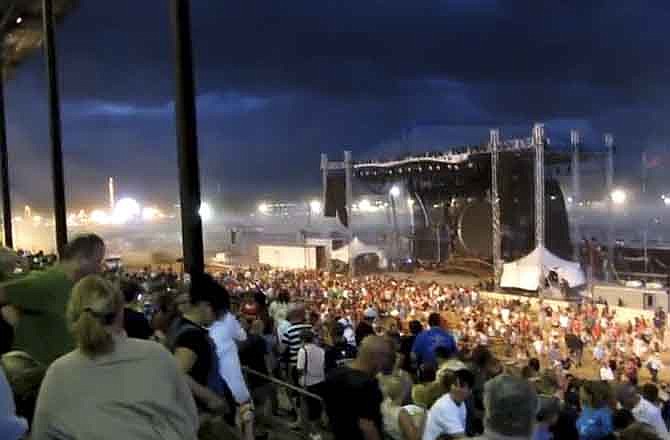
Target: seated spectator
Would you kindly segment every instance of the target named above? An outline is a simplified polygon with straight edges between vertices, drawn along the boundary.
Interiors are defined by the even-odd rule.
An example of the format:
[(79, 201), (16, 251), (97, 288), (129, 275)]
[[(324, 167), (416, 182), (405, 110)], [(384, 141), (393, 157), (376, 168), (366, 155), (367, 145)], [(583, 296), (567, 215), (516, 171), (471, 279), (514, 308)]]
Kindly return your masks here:
[(124, 281), (121, 284), (121, 288), (124, 298), (125, 303), (124, 312), (124, 329), (128, 337), (147, 340), (153, 335), (153, 331), (144, 314), (137, 311), (132, 308), (133, 303), (136, 301), (138, 296), (141, 291), (141, 287), (136, 282)]
[(404, 405), (408, 397), (403, 383), (401, 379), (395, 376), (387, 375), (382, 375), (379, 379), (380, 385), (384, 399), (381, 408), (384, 426), (384, 433), (393, 440), (417, 440), (421, 439), (426, 411), (422, 408), (415, 405)]
[(121, 293), (108, 282), (97, 276), (87, 276), (75, 285), (67, 310), (67, 318), (78, 348), (54, 362), (48, 370), (39, 394), (31, 437), (37, 440), (54, 438), (97, 439), (141, 438), (152, 439), (197, 439), (198, 421), (196, 408), (187, 384), (168, 352), (158, 344), (125, 337), (123, 330), (123, 299)]
[(24, 278), (5, 284), (0, 288), (0, 306), (8, 305), (17, 310), (20, 316), (15, 332), (13, 347), (17, 350), (25, 351), (41, 364), (48, 365), (56, 359), (74, 348), (74, 342), (66, 324), (65, 311), (74, 284), (87, 275), (101, 272), (106, 247), (100, 237), (91, 234), (77, 237), (70, 242), (65, 249), (60, 264), (46, 271), (34, 271)]
[(508, 375), (500, 375), (486, 383), (484, 396), (485, 416), (484, 421), (485, 431), (480, 440), (515, 439), (530, 439), (533, 434), (538, 403), (537, 395), (531, 384), (523, 379)]
[(435, 402), (428, 414), (425, 429), (423, 435), (423, 440), (436, 440), (441, 434), (446, 434), (454, 438), (465, 437), (466, 433), (467, 406), (465, 402), (470, 396), (475, 382), (475, 376), (468, 370), (462, 369), (454, 372), (450, 371), (444, 373), (440, 378), (443, 386), (448, 392)]
[(18, 440), (25, 434), (28, 428), (27, 420), (17, 417), (12, 392), (2, 368), (0, 368), (0, 438), (8, 440)]

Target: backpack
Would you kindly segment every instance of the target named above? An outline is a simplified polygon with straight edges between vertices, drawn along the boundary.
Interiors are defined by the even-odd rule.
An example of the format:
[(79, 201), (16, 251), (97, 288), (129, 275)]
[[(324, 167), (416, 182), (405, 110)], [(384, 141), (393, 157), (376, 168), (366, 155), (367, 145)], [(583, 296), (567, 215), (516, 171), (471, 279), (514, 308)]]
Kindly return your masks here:
[[(220, 363), (215, 344), (207, 333), (207, 338), (211, 351), (211, 364), (207, 379), (207, 388), (228, 400), (232, 393), (226, 382), (221, 376), (219, 372), (219, 365)], [(203, 331), (202, 328), (191, 323), (182, 321), (181, 319), (174, 321), (170, 327), (166, 336), (166, 346), (173, 354), (176, 348), (176, 343), (180, 336), (189, 331)]]

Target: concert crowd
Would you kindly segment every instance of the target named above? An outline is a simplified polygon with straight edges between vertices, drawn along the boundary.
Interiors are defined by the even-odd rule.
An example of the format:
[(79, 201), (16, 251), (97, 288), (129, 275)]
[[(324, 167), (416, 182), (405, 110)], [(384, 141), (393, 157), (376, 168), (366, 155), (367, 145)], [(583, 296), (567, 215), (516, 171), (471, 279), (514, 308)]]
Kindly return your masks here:
[(326, 272), (273, 270), (269, 268), (238, 268), (183, 279), (177, 272), (148, 268), (134, 272), (103, 270), (105, 243), (93, 234), (72, 239), (58, 264), (35, 268), (0, 284), (2, 368), (0, 372), (0, 438), (63, 439), (144, 439), (273, 438), (279, 425), (314, 439), (427, 440), (464, 438), (557, 440), (642, 439), (669, 439), (670, 407), (665, 380), (666, 314), (662, 310), (623, 321), (614, 307), (589, 303), (546, 302), (487, 294), (481, 289), (382, 275), (352, 277)]

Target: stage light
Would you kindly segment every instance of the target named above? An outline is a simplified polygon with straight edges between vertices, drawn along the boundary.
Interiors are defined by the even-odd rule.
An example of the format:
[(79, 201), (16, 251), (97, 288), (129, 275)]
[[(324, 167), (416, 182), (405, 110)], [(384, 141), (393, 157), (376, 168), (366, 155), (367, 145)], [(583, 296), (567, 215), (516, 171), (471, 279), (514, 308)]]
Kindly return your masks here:
[(129, 222), (141, 216), (142, 212), (141, 206), (135, 199), (127, 197), (128, 198), (123, 198), (116, 203), (115, 208), (113, 212), (112, 218), (112, 222), (116, 224), (124, 224)]
[(109, 215), (105, 212), (101, 210), (93, 210), (90, 215), (90, 219), (93, 223), (101, 225), (106, 225), (112, 222)]
[(16, 24), (21, 24), (23, 22), (23, 18), (22, 17), (18, 17), (16, 20)]
[(317, 200), (313, 200), (309, 203), (309, 207), (311, 214), (317, 215), (321, 214), (322, 210), (322, 203)]
[(262, 214), (268, 214), (270, 210), (270, 208), (268, 204), (266, 203), (260, 203), (258, 206), (258, 211)]
[(394, 198), (395, 198), (399, 197), (401, 192), (400, 188), (396, 185), (392, 186), (389, 192), (390, 195)]
[(151, 222), (159, 219), (164, 216), (163, 215), (161, 211), (157, 208), (153, 207), (146, 207), (142, 209), (142, 220), (145, 222)]
[(611, 198), (612, 202), (616, 205), (622, 205), (626, 203), (627, 197), (627, 193), (622, 189), (614, 189), (611, 194)]
[(210, 205), (206, 202), (202, 202), (199, 210), (199, 214), (202, 220), (202, 221), (207, 222), (212, 220), (214, 216), (213, 210), (212, 209)]

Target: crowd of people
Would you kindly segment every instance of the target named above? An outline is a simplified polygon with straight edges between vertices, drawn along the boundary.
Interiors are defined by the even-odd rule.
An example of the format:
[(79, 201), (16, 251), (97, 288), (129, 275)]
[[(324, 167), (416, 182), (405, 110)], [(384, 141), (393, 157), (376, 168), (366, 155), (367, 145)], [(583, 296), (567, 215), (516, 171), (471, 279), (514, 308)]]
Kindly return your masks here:
[(171, 271), (153, 273), (151, 268), (129, 273), (103, 273), (104, 241), (92, 234), (73, 239), (57, 265), (28, 273), (0, 285), (3, 324), (12, 331), (0, 333), (4, 353), (0, 373), (0, 438), (17, 439), (29, 434), (31, 439), (150, 438), (171, 439), (222, 438), (233, 431), (246, 440), (268, 437), (267, 420), (290, 419), (289, 428), (305, 429), (311, 438), (427, 440), (479, 437), (483, 439), (592, 440), (615, 438), (670, 439), (667, 427), (670, 417), (663, 371), (667, 315), (660, 309), (651, 320), (642, 316), (623, 321), (614, 308), (592, 304), (556, 304), (490, 297), (477, 289), (377, 275), (354, 278), (317, 271), (279, 271), (266, 268), (236, 269), (184, 278)]

